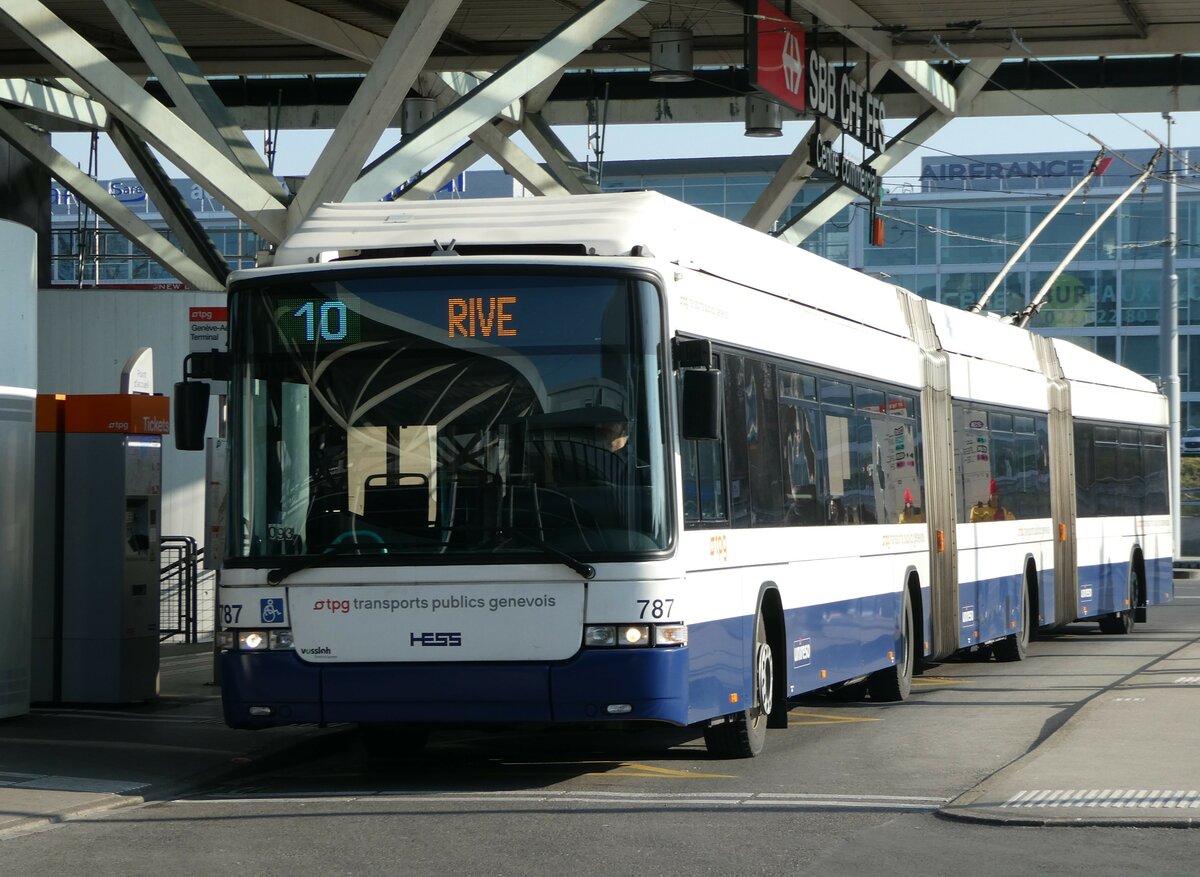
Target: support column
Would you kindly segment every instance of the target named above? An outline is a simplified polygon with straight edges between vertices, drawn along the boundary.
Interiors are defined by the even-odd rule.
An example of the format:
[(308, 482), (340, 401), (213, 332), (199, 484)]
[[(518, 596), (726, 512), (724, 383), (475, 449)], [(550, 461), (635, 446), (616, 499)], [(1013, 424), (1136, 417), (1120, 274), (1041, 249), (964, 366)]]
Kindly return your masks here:
[[(36, 285), (43, 288), (50, 285), (51, 225), (50, 192), (50, 176), (41, 165), (31, 160), (5, 140), (0, 139), (0, 219), (11, 221), (32, 229), (36, 234)], [(50, 136), (42, 135), (48, 145)]]

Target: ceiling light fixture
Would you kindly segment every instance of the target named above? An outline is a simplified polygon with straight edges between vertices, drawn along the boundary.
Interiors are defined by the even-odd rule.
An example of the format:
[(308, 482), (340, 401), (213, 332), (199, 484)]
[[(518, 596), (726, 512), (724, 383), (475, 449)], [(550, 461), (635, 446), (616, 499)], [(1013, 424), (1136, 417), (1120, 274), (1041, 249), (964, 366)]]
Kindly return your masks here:
[(690, 29), (681, 27), (661, 27), (650, 30), (650, 82), (680, 82), (693, 80), (692, 60), (693, 50), (693, 37)]

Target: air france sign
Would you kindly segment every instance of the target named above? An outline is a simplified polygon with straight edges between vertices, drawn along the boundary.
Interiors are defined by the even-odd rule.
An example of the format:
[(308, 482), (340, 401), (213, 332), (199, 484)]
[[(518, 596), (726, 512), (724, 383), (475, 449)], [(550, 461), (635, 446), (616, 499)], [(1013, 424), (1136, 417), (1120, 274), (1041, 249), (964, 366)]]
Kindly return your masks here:
[(773, 96), (781, 103), (797, 111), (805, 111), (805, 32), (802, 25), (786, 17), (781, 11), (764, 0), (757, 0), (757, 12), (749, 43), (751, 84), (762, 91)]

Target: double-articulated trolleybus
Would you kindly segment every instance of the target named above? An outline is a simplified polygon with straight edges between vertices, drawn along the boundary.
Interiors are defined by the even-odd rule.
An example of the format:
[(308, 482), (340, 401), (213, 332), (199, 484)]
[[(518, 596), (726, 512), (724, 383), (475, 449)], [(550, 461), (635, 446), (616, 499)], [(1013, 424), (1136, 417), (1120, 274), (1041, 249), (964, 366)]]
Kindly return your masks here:
[(952, 310), (652, 192), (580, 197), (324, 206), (275, 253), (273, 265), (233, 274), (230, 285), (229, 519), (220, 593), (223, 699), (227, 723), (247, 729), (299, 722), (359, 723), (396, 747), (415, 745), (428, 727), (509, 723), (660, 723), (696, 727), (716, 756), (757, 755), (769, 727), (784, 727), (790, 697), (855, 684), (876, 702), (905, 699), (917, 664), (970, 649), (1020, 661), (1034, 632), (1090, 619), (1118, 634), (1172, 594), (1166, 402), (1148, 380), (1073, 345), (1019, 330), (1001, 320)]

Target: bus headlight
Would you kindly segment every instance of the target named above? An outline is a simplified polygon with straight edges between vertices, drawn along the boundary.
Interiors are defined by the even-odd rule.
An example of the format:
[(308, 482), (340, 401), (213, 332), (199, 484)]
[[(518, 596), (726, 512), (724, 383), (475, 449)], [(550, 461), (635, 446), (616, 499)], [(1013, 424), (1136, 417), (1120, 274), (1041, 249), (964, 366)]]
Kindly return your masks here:
[(616, 645), (616, 627), (612, 625), (586, 625), (584, 629), (584, 647), (610, 647)]
[(268, 645), (268, 639), (265, 631), (246, 630), (238, 631), (238, 649), (244, 651), (263, 651), (267, 649)]
[(654, 627), (654, 645), (659, 647), (668, 646), (686, 646), (688, 642), (687, 624), (661, 624)]
[(686, 646), (688, 641), (687, 626), (680, 623), (652, 625), (638, 623), (634, 624), (604, 625), (585, 625), (584, 630), (584, 647), (632, 647), (637, 648)]
[(619, 625), (617, 629), (618, 639), (618, 645), (630, 647), (648, 647), (652, 645), (649, 625), (641, 624)]
[(289, 651), (294, 649), (293, 632), (286, 627), (267, 630), (227, 630), (217, 631), (217, 648), (222, 651), (239, 651), (252, 652), (275, 651)]

